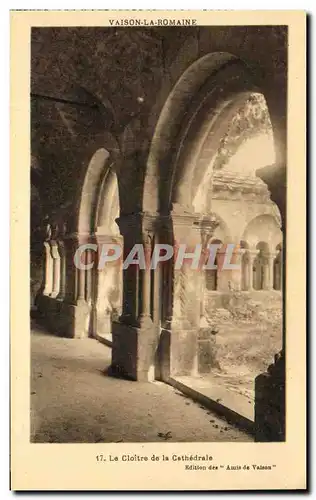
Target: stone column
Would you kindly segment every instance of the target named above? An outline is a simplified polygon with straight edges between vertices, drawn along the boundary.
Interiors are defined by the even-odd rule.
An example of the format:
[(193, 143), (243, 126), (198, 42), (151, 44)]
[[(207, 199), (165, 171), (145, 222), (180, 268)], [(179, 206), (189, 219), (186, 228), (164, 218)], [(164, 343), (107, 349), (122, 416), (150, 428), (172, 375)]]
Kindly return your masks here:
[[(86, 269), (85, 295), (85, 299), (88, 304), (91, 304), (92, 284), (93, 279), (92, 278), (93, 274), (92, 269)], [(93, 257), (91, 249), (86, 250), (86, 264), (88, 265), (93, 262)]]
[(145, 269), (139, 269), (141, 293), (140, 309), (138, 319), (139, 324), (142, 325), (152, 322), (151, 313), (151, 275), (150, 264), (152, 249), (151, 247), (152, 239), (148, 232), (143, 235), (143, 245), (145, 257)]
[(57, 241), (59, 256), (60, 254), (60, 281), (59, 292), (58, 297), (57, 295), (58, 300), (62, 300), (65, 298), (66, 288), (66, 255), (64, 242), (60, 240)]
[(256, 258), (259, 253), (259, 250), (254, 249), (250, 249), (247, 251), (248, 261), (248, 279), (249, 277), (248, 286), (248, 291), (253, 291), (254, 287), (253, 286), (253, 268), (254, 262)]
[(280, 249), (275, 260), (277, 259), (278, 261), (278, 266), (275, 278), (277, 278), (275, 280), (278, 286), (276, 289), (277, 290), (282, 291), (283, 285), (283, 254), (282, 249)]
[[(155, 357), (158, 341), (158, 328), (152, 321), (151, 312), (153, 308), (151, 301), (152, 296), (151, 289), (151, 273), (147, 259), (146, 269), (140, 269), (138, 265), (132, 264), (123, 271), (123, 310), (119, 321), (113, 323), (112, 370), (122, 376), (142, 381), (147, 381), (154, 379)], [(159, 221), (159, 214), (137, 213), (120, 217), (117, 221), (121, 234), (124, 238), (124, 261), (136, 244), (141, 245), (146, 255), (151, 254), (151, 241), (158, 229)]]
[(232, 282), (232, 286), (234, 290), (241, 291), (242, 287), (242, 283), (243, 277), (242, 275), (243, 271), (242, 265), (243, 259), (243, 255), (245, 254), (246, 250), (242, 248), (237, 244), (234, 248), (233, 256), (231, 260), (231, 263), (239, 267), (236, 267), (238, 268), (232, 270), (231, 276)]
[(197, 352), (198, 348), (198, 334), (201, 317), (201, 259), (196, 269), (192, 269), (192, 258), (184, 260), (180, 268), (176, 268), (177, 255), (181, 244), (186, 245), (185, 253), (194, 253), (197, 243), (202, 250), (201, 237), (201, 229), (199, 223), (200, 218), (198, 214), (189, 213), (179, 207), (170, 214), (170, 225), (169, 234), (173, 234), (174, 256), (171, 275), (167, 285), (170, 291), (169, 314), (169, 321), (165, 322), (161, 335), (161, 371), (163, 380), (168, 380), (170, 376), (196, 374), (198, 370)]
[(50, 295), (52, 291), (53, 277), (53, 263), (51, 254), (50, 245), (48, 241), (44, 241), (44, 282), (43, 295)]
[(269, 272), (268, 271), (269, 278), (268, 290), (273, 290), (274, 272), (274, 262), (277, 255), (277, 253), (275, 252), (270, 252), (268, 256), (268, 266)]
[(248, 260), (247, 249), (242, 249), (241, 266), (241, 288), (244, 292), (248, 290), (249, 282), (249, 275)]
[(224, 292), (224, 291), (228, 291), (231, 289), (232, 271), (231, 269), (226, 269), (224, 268), (224, 264), (226, 253), (227, 252), (226, 245), (222, 245), (222, 246), (217, 252), (217, 291)]
[(283, 253), (283, 249), (281, 249), (280, 252), (280, 289), (283, 293), (283, 280), (284, 268)]
[(87, 337), (89, 334), (89, 324), (90, 308), (85, 299), (85, 282), (86, 284), (85, 269), (77, 269), (74, 259), (76, 252), (81, 244), (87, 243), (89, 239), (89, 235), (80, 235), (77, 233), (66, 234), (63, 241), (65, 250), (65, 274), (66, 278), (65, 285), (65, 296), (60, 313), (60, 327), (65, 335), (72, 337), (79, 338)]
[(85, 270), (79, 269), (77, 271), (78, 279), (77, 298), (77, 303), (82, 302), (80, 301), (85, 301)]
[(56, 241), (51, 241), (51, 254), (53, 261), (53, 279), (51, 296), (52, 298), (56, 298), (57, 297), (59, 293), (60, 281), (60, 257), (58, 251), (58, 246)]

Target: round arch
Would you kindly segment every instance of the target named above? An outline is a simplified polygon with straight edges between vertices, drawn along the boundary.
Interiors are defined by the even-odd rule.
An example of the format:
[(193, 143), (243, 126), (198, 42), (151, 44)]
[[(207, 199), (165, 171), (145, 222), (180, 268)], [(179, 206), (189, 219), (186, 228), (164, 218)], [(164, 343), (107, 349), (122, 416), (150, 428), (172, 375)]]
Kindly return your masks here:
[[(93, 234), (99, 225), (110, 225), (109, 219), (113, 210), (111, 209), (114, 202), (115, 207), (118, 203), (118, 193), (116, 175), (110, 160), (110, 154), (105, 148), (100, 148), (93, 155), (88, 166), (84, 180), (80, 196), (77, 230), (80, 235)], [(115, 195), (117, 199), (114, 201)]]
[(119, 215), (120, 210), (118, 182), (116, 173), (113, 168), (109, 168), (103, 178), (100, 189), (96, 208), (95, 225), (95, 231), (107, 234), (119, 235), (119, 228), (115, 221)]
[[(199, 186), (210, 181), (212, 170), (212, 163), (228, 122), (237, 110), (249, 97), (252, 93), (264, 93), (257, 78), (244, 61), (231, 54), (225, 53), (210, 53), (194, 62), (182, 75), (171, 92), (160, 115), (152, 141), (148, 157), (143, 196), (143, 210), (165, 213), (170, 211), (174, 205), (180, 205), (192, 211), (192, 201)], [(207, 158), (202, 156), (207, 147)]]
[(276, 244), (282, 239), (282, 232), (280, 228), (280, 223), (275, 217), (270, 214), (264, 214), (256, 217), (249, 222), (245, 228), (242, 235), (241, 240), (246, 241), (249, 247), (255, 248), (260, 242), (266, 242), (268, 248), (265, 250), (270, 251), (275, 248)]

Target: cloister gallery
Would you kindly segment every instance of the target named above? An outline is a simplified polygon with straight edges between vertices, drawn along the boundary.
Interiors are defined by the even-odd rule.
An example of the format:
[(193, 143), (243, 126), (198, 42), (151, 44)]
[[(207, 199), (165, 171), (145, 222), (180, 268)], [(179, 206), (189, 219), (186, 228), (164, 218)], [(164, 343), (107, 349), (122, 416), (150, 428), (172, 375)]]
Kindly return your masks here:
[[(212, 347), (214, 327), (224, 330), (229, 317), (231, 331), (241, 315), (258, 323), (266, 321), (270, 304), (279, 311), (280, 324), (278, 341), (283, 349), (274, 359), (264, 359), (267, 371), (257, 375), (255, 382), (255, 424), (257, 440), (284, 440), (284, 332), (282, 326), (282, 291), (283, 287), (285, 210), (287, 35), (284, 27), (240, 27), (125, 28), (33, 28), (31, 59), (31, 305), (47, 328), (57, 335), (75, 338), (93, 337), (112, 345), (112, 374), (140, 381), (161, 380), (167, 382), (179, 376), (195, 376), (212, 371), (216, 365), (203, 352), (209, 338)], [(120, 244), (127, 253), (135, 244), (142, 244), (148, 254), (159, 244), (219, 245), (216, 263), (228, 244), (235, 244), (237, 269), (194, 270), (184, 263), (179, 270), (174, 267), (174, 258), (159, 264), (155, 270), (134, 265), (123, 270), (121, 265), (90, 266), (79, 270), (74, 263), (74, 256), (79, 246), (88, 242)], [(86, 262), (91, 262), (91, 250), (86, 250)], [(216, 367), (220, 366), (221, 358), (217, 354)]]

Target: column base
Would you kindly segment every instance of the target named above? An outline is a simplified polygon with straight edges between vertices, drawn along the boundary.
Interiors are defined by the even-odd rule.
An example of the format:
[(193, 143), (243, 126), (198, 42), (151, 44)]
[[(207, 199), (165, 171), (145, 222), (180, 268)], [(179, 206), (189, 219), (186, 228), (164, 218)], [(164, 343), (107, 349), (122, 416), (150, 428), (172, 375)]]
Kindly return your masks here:
[(180, 376), (194, 376), (198, 375), (197, 356), (198, 347), (197, 344), (198, 328), (183, 329), (179, 328), (173, 328), (172, 330), (162, 329), (160, 339), (158, 354), (160, 368), (161, 380), (167, 380), (171, 377)]
[(138, 381), (153, 381), (155, 377), (155, 354), (157, 349), (158, 335), (157, 327), (151, 321), (144, 324), (139, 327), (126, 324), (119, 322), (113, 322), (112, 327), (112, 361), (110, 373), (113, 375)]
[(255, 380), (255, 440), (258, 442), (276, 442), (285, 441), (285, 363), (284, 354), (276, 355), (275, 363), (269, 367), (267, 372), (257, 376)]
[(76, 305), (61, 301), (52, 297), (43, 295), (38, 300), (38, 304), (39, 318), (41, 322), (48, 330), (57, 335), (70, 338), (84, 338), (89, 336), (90, 320), (90, 308), (86, 302), (81, 302)]

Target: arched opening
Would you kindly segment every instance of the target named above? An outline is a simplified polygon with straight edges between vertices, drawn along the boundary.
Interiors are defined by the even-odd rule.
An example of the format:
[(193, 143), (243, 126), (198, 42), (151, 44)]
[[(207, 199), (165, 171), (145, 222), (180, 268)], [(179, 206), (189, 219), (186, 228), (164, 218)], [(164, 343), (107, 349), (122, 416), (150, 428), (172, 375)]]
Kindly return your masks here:
[[(95, 270), (94, 279), (93, 331), (93, 335), (100, 340), (105, 339), (112, 342), (112, 323), (118, 319), (122, 312), (123, 271), (121, 258), (112, 262), (108, 262), (103, 266)], [(119, 232), (119, 228), (116, 222), (119, 216), (120, 209), (118, 183), (116, 174), (113, 169), (109, 169), (104, 175), (99, 193), (96, 209), (95, 222), (95, 234), (99, 249), (99, 257), (101, 256), (103, 244), (113, 244), (118, 245), (123, 249), (123, 239)]]
[(121, 261), (105, 262), (104, 265), (100, 265), (103, 249), (104, 245), (113, 244), (123, 245), (116, 220), (119, 215), (119, 194), (117, 178), (109, 153), (101, 147), (93, 156), (89, 164), (84, 181), (80, 199), (78, 222), (78, 239), (79, 245), (89, 243), (97, 246), (97, 253), (90, 247), (85, 252), (86, 264), (94, 263), (84, 270), (77, 269), (75, 280), (77, 303), (85, 312), (85, 330), (87, 334), (101, 340), (111, 341), (112, 321), (120, 315), (122, 303), (122, 278)]
[[(240, 269), (227, 269), (221, 273), (212, 269), (204, 271), (205, 287), (199, 285), (200, 275), (184, 269), (179, 272), (173, 269), (164, 283), (169, 289), (170, 301), (167, 318), (161, 317), (162, 333), (161, 361), (163, 377), (192, 375), (197, 368), (196, 353), (196, 340), (201, 323), (198, 317), (194, 320), (191, 311), (198, 308), (197, 304), (203, 300), (200, 290), (207, 294), (218, 294), (220, 302), (204, 308), (209, 320), (207, 327), (210, 333), (216, 322), (219, 329), (224, 328), (223, 346), (232, 342), (231, 351), (225, 353), (223, 347), (219, 349), (223, 356), (223, 369), (229, 372), (238, 369), (236, 339), (226, 337), (226, 320), (242, 319), (242, 314), (252, 314), (239, 295), (240, 291), (252, 291), (254, 287), (262, 289), (270, 275), (264, 274), (257, 262), (266, 255), (260, 242), (271, 244), (281, 236), (278, 211), (272, 202), (266, 184), (256, 176), (256, 170), (275, 161), (273, 128), (264, 94), (243, 61), (226, 54), (217, 60), (216, 72), (204, 67), (203, 76), (194, 90), (194, 97), (187, 91), (199, 77), (199, 72), (193, 77), (198, 61), (180, 79), (170, 95), (159, 119), (148, 161), (148, 168), (144, 187), (143, 208), (147, 210), (169, 215), (173, 242), (186, 241), (192, 248), (194, 244), (205, 242), (205, 219), (215, 214), (217, 224), (209, 225), (208, 243), (218, 241), (226, 247), (230, 244), (241, 247)], [(250, 360), (248, 332), (241, 332), (240, 344), (246, 358)], [(251, 376), (247, 383), (249, 388), (261, 368), (250, 362), (247, 369)], [(202, 67), (216, 56), (210, 53), (200, 63)], [(166, 241), (166, 233), (160, 232), (161, 241)], [(261, 256), (256, 260), (256, 250)], [(253, 273), (254, 261), (257, 271)], [(266, 352), (262, 367), (266, 361)]]
[(78, 220), (78, 233), (82, 235), (93, 233), (97, 223), (96, 221), (97, 209), (99, 201), (100, 190), (102, 187), (104, 178), (106, 178), (110, 165), (109, 152), (103, 148), (97, 150), (91, 159), (86, 173), (81, 193)]

